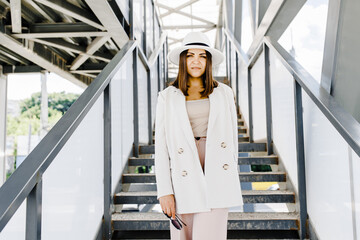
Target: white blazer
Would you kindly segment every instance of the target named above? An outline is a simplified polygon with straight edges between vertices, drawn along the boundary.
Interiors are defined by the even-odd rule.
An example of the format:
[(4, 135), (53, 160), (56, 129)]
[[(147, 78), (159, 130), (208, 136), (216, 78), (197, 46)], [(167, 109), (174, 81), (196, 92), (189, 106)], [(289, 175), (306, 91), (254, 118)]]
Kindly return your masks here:
[(208, 123), (205, 156), (205, 167), (203, 172), (190, 122), (187, 114), (185, 96), (180, 89), (170, 86), (158, 93), (155, 127), (155, 168), (157, 187), (157, 199), (168, 194), (174, 194), (176, 207), (176, 213), (180, 214), (211, 211), (211, 208), (221, 208), (237, 206), (242, 206), (243, 202), (238, 171), (238, 133), (237, 116), (233, 92), (230, 87), (218, 81), (219, 85), (209, 96), (210, 108)]

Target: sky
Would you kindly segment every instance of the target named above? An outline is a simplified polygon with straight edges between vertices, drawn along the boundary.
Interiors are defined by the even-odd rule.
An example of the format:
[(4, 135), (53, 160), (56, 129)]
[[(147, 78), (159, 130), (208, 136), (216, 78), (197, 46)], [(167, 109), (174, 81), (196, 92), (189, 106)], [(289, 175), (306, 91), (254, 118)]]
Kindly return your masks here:
[[(21, 100), (30, 97), (33, 93), (41, 91), (41, 80), (40, 73), (34, 73), (28, 74), (23, 73), (19, 74), (8, 74), (8, 100)], [(68, 93), (74, 93), (81, 94), (84, 90), (76, 85), (54, 73), (49, 73), (47, 80), (47, 85), (48, 93), (59, 92), (64, 91)]]

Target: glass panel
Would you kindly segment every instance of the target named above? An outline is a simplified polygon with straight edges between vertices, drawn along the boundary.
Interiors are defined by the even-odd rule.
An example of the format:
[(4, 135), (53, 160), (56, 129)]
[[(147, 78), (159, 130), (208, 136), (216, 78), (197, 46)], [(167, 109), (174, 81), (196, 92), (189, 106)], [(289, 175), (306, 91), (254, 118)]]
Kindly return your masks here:
[(111, 107), (112, 123), (111, 122), (112, 133), (112, 190), (114, 190), (121, 177), (122, 171), (127, 161), (130, 154), (132, 154), (132, 147), (134, 138), (133, 107), (133, 80), (132, 57), (130, 55), (124, 64), (114, 76), (111, 82)]
[(321, 79), (322, 64), (324, 47), (328, 5), (328, 0), (308, 0), (289, 26), (280, 39), (279, 42), (288, 52), (292, 54), (299, 63), (320, 83)]
[(153, 39), (154, 35), (154, 30), (153, 26), (154, 22), (153, 13), (153, 5), (151, 0), (147, 0), (146, 5), (146, 35), (147, 49), (147, 53), (146, 53), (148, 57), (150, 56), (154, 48), (154, 43)]
[(241, 41), (241, 45), (244, 51), (247, 52), (253, 40), (253, 28), (251, 22), (251, 9), (248, 1), (244, 0), (246, 1), (242, 1), (242, 14)]
[(103, 171), (104, 140), (103, 129), (103, 95), (101, 95), (70, 138), (43, 175), (42, 223), (42, 239), (93, 239), (101, 225), (103, 213), (103, 182), (104, 178)]
[[(351, 153), (348, 148), (348, 145), (342, 137), (317, 107), (306, 93), (302, 90), (304, 119), (304, 132), (306, 167), (307, 193), (307, 203), (308, 213), (313, 225), (320, 239), (355, 239), (353, 235), (353, 229), (351, 188), (350, 171), (349, 165)], [(359, 169), (357, 169), (355, 174), (359, 174)], [(359, 187), (354, 188), (358, 191)]]
[(19, 208), (2, 231), (0, 233), (0, 240), (12, 240), (25, 239), (26, 217), (26, 198)]
[(265, 97), (265, 93), (264, 70), (264, 53), (262, 53), (255, 64), (251, 70), (252, 88), (252, 101), (253, 107), (252, 105), (253, 115), (253, 125), (254, 141), (266, 139), (266, 120)]
[(139, 110), (138, 108), (139, 129), (139, 143), (147, 144), (149, 139), (148, 136), (148, 103), (147, 96), (148, 98), (147, 88), (148, 84), (147, 83), (147, 72), (144, 66), (139, 58), (138, 59), (138, 78), (137, 76), (138, 82), (138, 102)]
[(296, 143), (295, 126), (294, 97), (294, 80), (292, 76), (282, 64), (275, 54), (270, 50), (270, 66), (271, 98), (273, 140), (278, 155), (281, 156), (281, 160), (285, 166), (285, 167), (289, 177), (297, 192), (298, 187), (297, 172)]
[(249, 117), (248, 110), (249, 112), (248, 103), (248, 70), (247, 65), (243, 62), (242, 58), (239, 58), (239, 74), (238, 79), (239, 85), (238, 90), (239, 88), (239, 97), (238, 95), (239, 100), (240, 110), (245, 121), (245, 125), (249, 123)]
[(139, 40), (140, 46), (142, 48), (143, 37), (144, 27), (144, 8), (143, 3), (144, 5), (144, 0), (133, 0), (134, 12), (134, 22), (135, 20), (134, 27), (134, 35), (137, 40)]
[(130, 10), (129, 5), (129, 0), (116, 0), (116, 2), (118, 5), (127, 22), (129, 23), (129, 14)]

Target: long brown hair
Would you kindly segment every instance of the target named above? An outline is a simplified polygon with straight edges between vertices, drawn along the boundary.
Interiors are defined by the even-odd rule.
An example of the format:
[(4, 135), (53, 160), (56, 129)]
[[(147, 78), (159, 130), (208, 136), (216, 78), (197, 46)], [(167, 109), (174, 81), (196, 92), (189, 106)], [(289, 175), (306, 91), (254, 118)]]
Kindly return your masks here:
[[(181, 90), (184, 94), (186, 96), (188, 96), (188, 82), (189, 76), (187, 72), (186, 56), (188, 51), (187, 49), (180, 54), (179, 65), (179, 69), (177, 77), (175, 81), (169, 84), (176, 87)], [(212, 56), (209, 52), (205, 50), (207, 59), (206, 60), (206, 65), (204, 74), (201, 76), (204, 89), (201, 93), (201, 97), (207, 97), (212, 93), (213, 89), (217, 87), (218, 83), (213, 79), (212, 70)]]

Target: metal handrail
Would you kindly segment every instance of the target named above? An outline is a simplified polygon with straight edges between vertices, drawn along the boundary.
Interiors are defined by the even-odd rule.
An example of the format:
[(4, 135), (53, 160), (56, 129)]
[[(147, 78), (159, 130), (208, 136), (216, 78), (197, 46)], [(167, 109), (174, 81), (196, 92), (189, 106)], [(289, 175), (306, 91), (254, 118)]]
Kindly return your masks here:
[(327, 118), (356, 153), (360, 157), (360, 124), (355, 120), (353, 116), (344, 110), (329, 93), (324, 90), (320, 85), (316, 84), (316, 80), (308, 72), (278, 43), (273, 41), (268, 37), (264, 37), (262, 42), (259, 45), (253, 55), (249, 59), (242, 54), (244, 51), (242, 50), (240, 45), (234, 37), (224, 28), (224, 32), (240, 54), (240, 55), (250, 69), (256, 62), (263, 50), (263, 45), (264, 43), (278, 55), (283, 64), (294, 77), (295, 79)]
[(301, 87), (308, 95), (311, 99), (337, 130), (354, 151), (360, 156), (360, 123), (357, 122), (354, 117), (336, 102), (335, 98), (328, 93), (325, 89), (321, 87), (311, 75), (278, 43), (273, 41), (269, 37), (264, 37), (264, 43), (275, 52), (283, 64), (292, 75)]
[(109, 84), (114, 75), (131, 54), (134, 49), (139, 43), (130, 39), (126, 44), (115, 56), (112, 60), (80, 96), (77, 100), (28, 156), (25, 161), (21, 164), (0, 189), (0, 232), (4, 228), (7, 223), (38, 182), (43, 174), (66, 143), (104, 90)]

